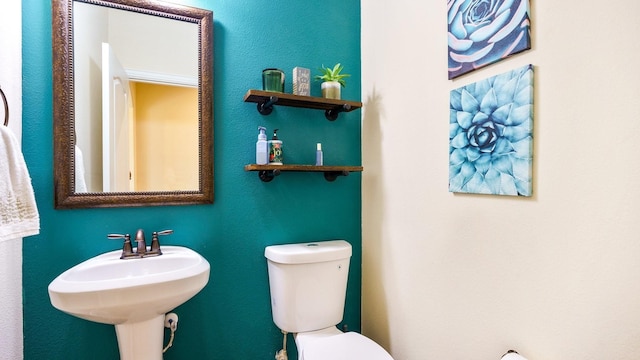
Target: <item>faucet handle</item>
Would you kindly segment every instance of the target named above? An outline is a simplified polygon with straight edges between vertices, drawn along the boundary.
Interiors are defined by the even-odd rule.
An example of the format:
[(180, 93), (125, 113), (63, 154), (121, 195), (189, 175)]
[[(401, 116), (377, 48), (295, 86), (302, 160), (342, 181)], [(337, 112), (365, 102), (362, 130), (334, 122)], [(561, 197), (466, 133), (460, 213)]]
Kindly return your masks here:
[(139, 255), (134, 252), (133, 251), (131, 242), (129, 234), (108, 234), (107, 237), (109, 239), (124, 239), (123, 249), (122, 252), (121, 259), (125, 259), (139, 257)]
[(169, 235), (173, 233), (173, 230), (162, 230), (164, 231), (153, 232), (152, 235), (152, 241), (150, 251), (146, 254), (149, 255), (162, 255), (162, 252), (160, 248), (159, 237), (159, 236), (164, 235)]
[(130, 235), (128, 234), (119, 234), (111, 233), (113, 234), (108, 234), (107, 237), (109, 239), (125, 239), (129, 238), (130, 240)]

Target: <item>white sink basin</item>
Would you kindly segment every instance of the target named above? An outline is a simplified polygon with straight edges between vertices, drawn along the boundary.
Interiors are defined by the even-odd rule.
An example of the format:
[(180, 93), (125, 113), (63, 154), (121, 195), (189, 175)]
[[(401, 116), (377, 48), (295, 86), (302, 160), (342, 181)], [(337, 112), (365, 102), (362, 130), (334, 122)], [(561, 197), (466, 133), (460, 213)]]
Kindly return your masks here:
[(102, 254), (85, 261), (64, 272), (51, 282), (48, 289), (52, 305), (62, 311), (87, 320), (114, 325), (127, 322), (136, 322), (150, 319), (158, 315), (163, 315), (185, 302), (198, 293), (208, 283), (210, 268), (208, 261), (191, 249), (175, 246), (163, 246), (161, 256), (122, 260), (120, 250)]
[[(207, 260), (191, 249), (177, 246), (163, 246), (161, 256), (120, 260), (121, 250), (104, 253), (83, 262), (62, 273), (50, 283), (48, 289), (51, 303), (55, 308), (80, 318), (96, 322), (116, 325), (121, 359), (161, 358), (162, 342), (165, 314), (188, 300), (202, 290), (209, 280), (210, 266)], [(152, 349), (144, 349), (140, 342), (142, 337), (149, 339), (149, 330), (157, 335), (149, 345)]]

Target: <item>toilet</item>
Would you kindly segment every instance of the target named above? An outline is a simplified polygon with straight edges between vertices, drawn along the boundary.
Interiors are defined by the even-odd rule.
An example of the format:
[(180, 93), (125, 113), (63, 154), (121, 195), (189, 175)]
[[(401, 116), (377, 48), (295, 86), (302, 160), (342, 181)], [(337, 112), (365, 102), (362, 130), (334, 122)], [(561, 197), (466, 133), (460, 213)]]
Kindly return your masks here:
[(326, 241), (269, 246), (265, 248), (265, 257), (267, 258), (273, 322), (283, 331), (293, 333), (298, 353), (298, 360), (349, 360), (356, 359), (379, 360), (394, 360), (379, 344), (356, 332), (342, 332), (336, 326), (342, 321), (345, 301), (349, 266), (352, 248), (348, 242), (343, 240)]

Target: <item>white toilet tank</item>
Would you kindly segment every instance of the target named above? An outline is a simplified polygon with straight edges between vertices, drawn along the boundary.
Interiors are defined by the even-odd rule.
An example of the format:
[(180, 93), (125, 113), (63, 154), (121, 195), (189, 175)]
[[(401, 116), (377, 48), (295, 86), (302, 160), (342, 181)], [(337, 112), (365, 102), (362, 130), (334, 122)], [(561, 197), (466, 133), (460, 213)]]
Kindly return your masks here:
[(332, 240), (307, 243), (267, 246), (265, 250), (265, 256), (268, 260), (268, 268), (272, 310), (273, 319), (278, 328), (287, 332), (296, 333), (319, 330), (336, 325), (342, 321), (343, 316), (350, 258), (352, 254), (352, 249), (349, 243), (343, 240)]

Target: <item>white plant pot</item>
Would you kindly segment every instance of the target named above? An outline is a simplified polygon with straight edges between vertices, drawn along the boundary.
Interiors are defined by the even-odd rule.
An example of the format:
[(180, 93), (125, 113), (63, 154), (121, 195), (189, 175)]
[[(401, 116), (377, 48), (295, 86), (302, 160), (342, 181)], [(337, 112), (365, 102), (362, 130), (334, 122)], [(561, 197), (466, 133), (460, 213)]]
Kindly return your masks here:
[(341, 99), (341, 86), (339, 82), (335, 81), (326, 81), (328, 82), (323, 82), (321, 85), (322, 96), (325, 98), (332, 99)]

